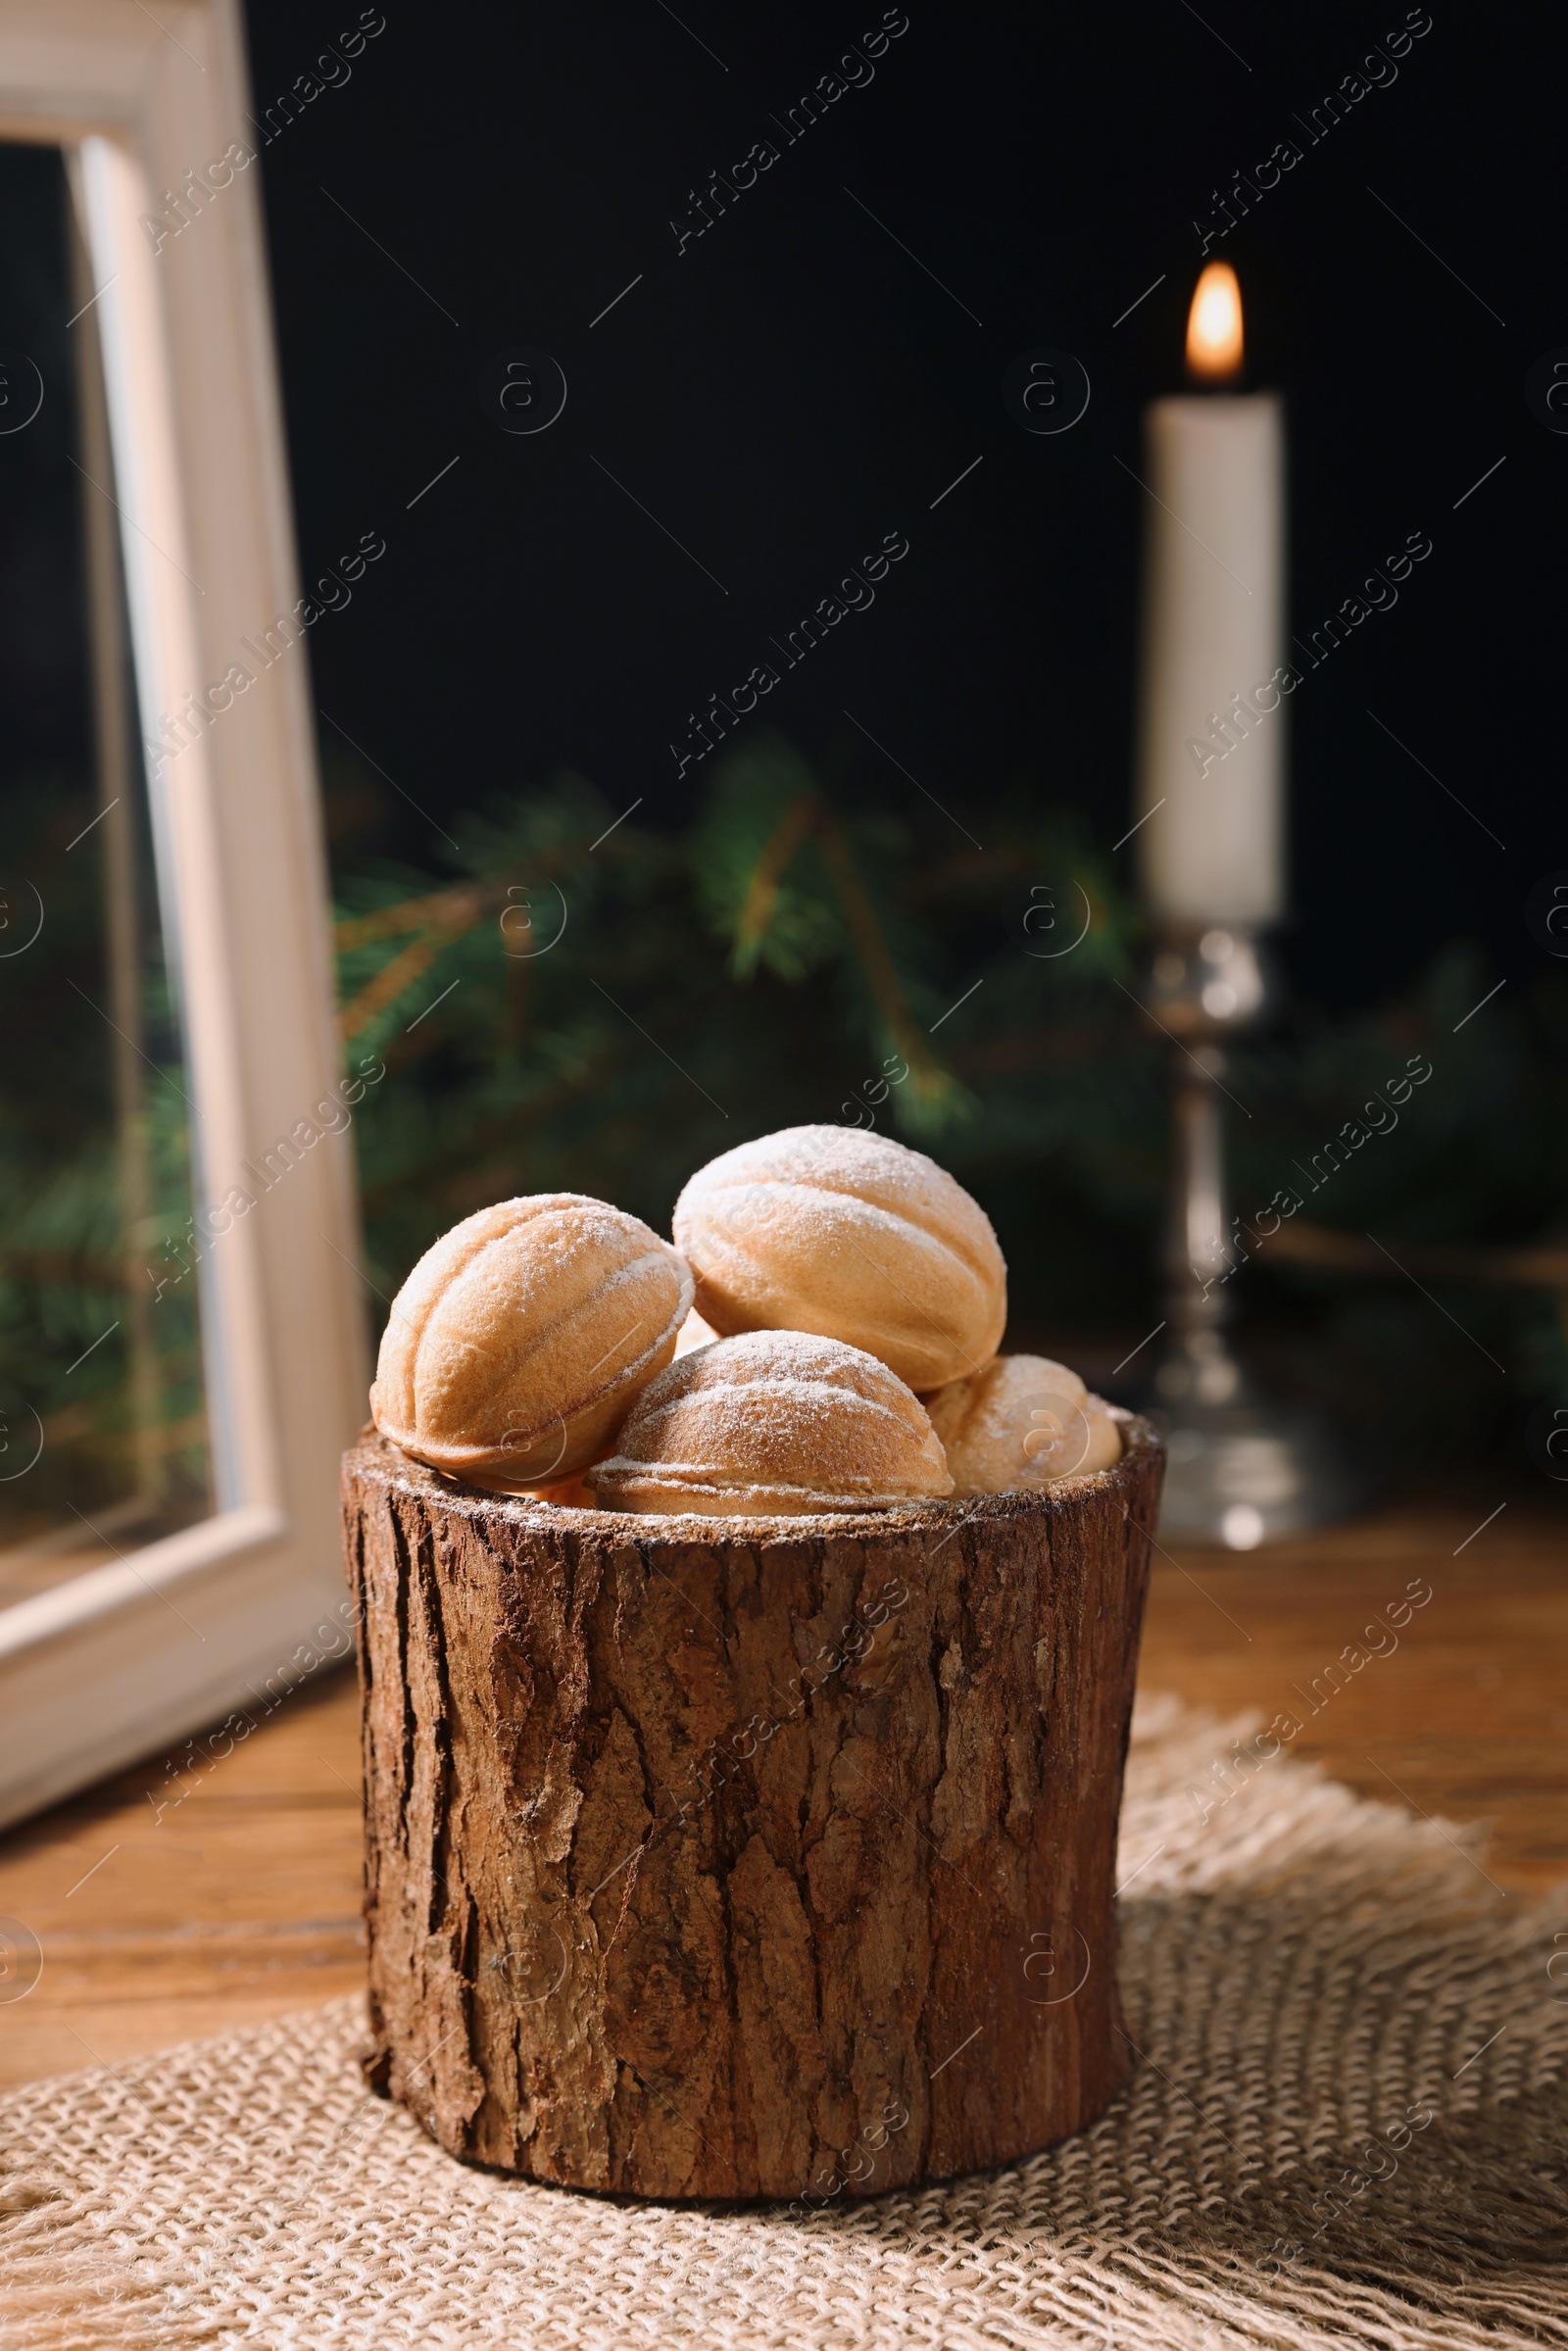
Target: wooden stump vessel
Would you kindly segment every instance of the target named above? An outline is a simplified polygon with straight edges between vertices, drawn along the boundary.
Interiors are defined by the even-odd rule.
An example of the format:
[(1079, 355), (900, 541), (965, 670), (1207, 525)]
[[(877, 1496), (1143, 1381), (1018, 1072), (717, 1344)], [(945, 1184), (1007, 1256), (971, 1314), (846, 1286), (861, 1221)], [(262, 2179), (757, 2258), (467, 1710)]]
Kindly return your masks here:
[(1130, 2069), (1116, 1990), (1113, 1892), (1121, 1776), (1163, 1452), (1148, 1424), (1127, 1417), (1119, 1465), (1054, 1490), (830, 1520), (705, 1521), (565, 1509), (454, 1486), (376, 1438), (344, 1458), (346, 1557), (360, 1606), (372, 2079), (452, 2153), (544, 2180), (663, 2198), (835, 2197), (1010, 2162), (1083, 2128), (1116, 2095)]

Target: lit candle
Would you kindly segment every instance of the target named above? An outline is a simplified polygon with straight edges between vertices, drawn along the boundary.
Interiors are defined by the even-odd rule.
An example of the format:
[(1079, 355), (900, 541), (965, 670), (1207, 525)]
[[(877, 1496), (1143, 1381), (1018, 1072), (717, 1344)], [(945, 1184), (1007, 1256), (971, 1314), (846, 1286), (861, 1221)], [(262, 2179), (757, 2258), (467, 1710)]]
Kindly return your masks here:
[(1151, 492), (1140, 792), (1142, 879), (1149, 907), (1159, 918), (1197, 923), (1269, 921), (1283, 909), (1284, 724), (1282, 674), (1284, 525), (1282, 416), (1276, 396), (1222, 391), (1242, 370), (1243, 327), (1239, 286), (1229, 264), (1209, 264), (1200, 278), (1189, 319), (1187, 359), (1190, 375), (1211, 390), (1154, 401), (1147, 413), (1147, 485)]

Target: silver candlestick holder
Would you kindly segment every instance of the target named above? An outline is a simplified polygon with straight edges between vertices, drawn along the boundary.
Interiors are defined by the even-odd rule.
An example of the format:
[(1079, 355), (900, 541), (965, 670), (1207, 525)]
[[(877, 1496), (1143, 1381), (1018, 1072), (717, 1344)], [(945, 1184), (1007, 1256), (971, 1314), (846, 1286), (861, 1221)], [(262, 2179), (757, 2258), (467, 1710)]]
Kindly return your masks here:
[(1169, 1536), (1242, 1548), (1346, 1517), (1365, 1496), (1333, 1427), (1315, 1413), (1279, 1404), (1261, 1392), (1232, 1351), (1226, 1333), (1235, 1313), (1235, 1278), (1247, 1253), (1231, 1234), (1225, 1174), (1225, 1122), (1231, 1044), (1274, 1009), (1279, 992), (1257, 928), (1234, 923), (1163, 924), (1158, 932), (1143, 997), (1148, 1016), (1173, 1043), (1173, 1154), (1163, 1264), (1166, 1285), (1165, 1345), (1147, 1408), (1166, 1437), (1169, 1453), (1160, 1527)]

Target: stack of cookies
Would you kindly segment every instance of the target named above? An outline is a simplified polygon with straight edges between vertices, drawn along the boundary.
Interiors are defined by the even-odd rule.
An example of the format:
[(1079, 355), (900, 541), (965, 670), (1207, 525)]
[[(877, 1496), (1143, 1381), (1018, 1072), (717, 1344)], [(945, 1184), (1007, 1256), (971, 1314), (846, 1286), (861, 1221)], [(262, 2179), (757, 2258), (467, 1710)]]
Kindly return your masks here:
[(438, 1471), (469, 1484), (614, 1510), (744, 1517), (844, 1513), (1043, 1486), (1108, 1468), (1122, 1452), (1116, 1415), (1065, 1367), (1038, 1356), (998, 1354), (1005, 1319), (1005, 1267), (992, 1225), (973, 1199), (928, 1156), (865, 1131), (805, 1125), (737, 1147), (698, 1171), (675, 1203), (672, 1247), (637, 1218), (582, 1195), (546, 1195), (505, 1201), (464, 1220), (425, 1253), (398, 1294), (382, 1343), (370, 1405), (380, 1433)]

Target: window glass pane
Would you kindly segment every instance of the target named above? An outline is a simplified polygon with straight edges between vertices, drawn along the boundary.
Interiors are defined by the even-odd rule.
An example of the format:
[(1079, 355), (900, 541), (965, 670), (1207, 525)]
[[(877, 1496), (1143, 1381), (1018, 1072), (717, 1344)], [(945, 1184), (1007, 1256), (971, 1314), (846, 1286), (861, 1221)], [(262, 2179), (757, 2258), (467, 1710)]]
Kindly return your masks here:
[(0, 143), (0, 1608), (202, 1518), (211, 1509), (197, 1283), (189, 1231), (191, 1102), (166, 957), (124, 619), (118, 527), (90, 284), (59, 151)]

